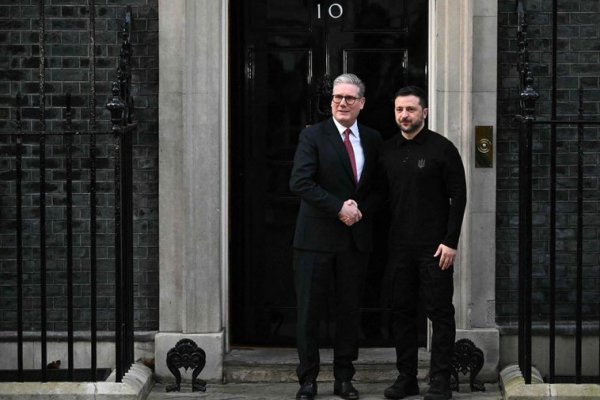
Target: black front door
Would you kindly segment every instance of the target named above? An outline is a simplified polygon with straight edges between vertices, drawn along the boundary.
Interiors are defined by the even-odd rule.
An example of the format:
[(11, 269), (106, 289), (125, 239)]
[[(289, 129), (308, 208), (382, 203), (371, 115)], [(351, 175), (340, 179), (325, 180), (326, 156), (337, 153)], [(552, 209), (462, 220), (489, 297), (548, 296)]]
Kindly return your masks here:
[[(428, 1), (413, 0), (231, 0), (231, 138), (231, 240), (230, 245), (231, 341), (238, 345), (293, 345), (295, 341), (295, 298), (293, 280), (291, 243), (299, 200), (289, 192), (288, 181), (299, 132), (306, 126), (329, 117), (331, 80), (343, 72), (356, 73), (366, 83), (366, 105), (359, 117), (361, 123), (377, 128), (386, 139), (396, 132), (393, 111), (393, 94), (401, 85), (410, 84), (426, 87)], [(387, 312), (382, 302), (385, 250), (382, 245), (374, 254), (369, 271), (363, 304), (362, 345), (382, 346), (388, 344)], [(323, 324), (324, 345), (328, 342), (334, 328), (329, 322), (328, 309)], [(385, 229), (382, 217), (378, 243), (384, 242)]]

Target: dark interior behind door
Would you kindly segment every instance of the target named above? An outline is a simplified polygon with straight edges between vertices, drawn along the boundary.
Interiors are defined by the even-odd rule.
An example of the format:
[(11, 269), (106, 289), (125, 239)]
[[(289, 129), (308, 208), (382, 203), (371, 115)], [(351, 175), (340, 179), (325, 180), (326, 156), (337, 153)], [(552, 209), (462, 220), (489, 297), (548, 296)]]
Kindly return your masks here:
[[(366, 84), (366, 105), (359, 118), (361, 123), (377, 128), (386, 139), (396, 133), (393, 112), (393, 94), (401, 85), (412, 84), (426, 87), (427, 39), (427, 1), (372, 0), (318, 1), (300, 0), (231, 0), (231, 62), (231, 138), (231, 261), (231, 343), (239, 345), (293, 345), (295, 341), (295, 298), (293, 281), (291, 242), (299, 200), (289, 192), (288, 181), (299, 132), (306, 126), (329, 117), (331, 79), (344, 72), (355, 72)], [(385, 215), (382, 214), (377, 236), (380, 245), (374, 253), (367, 278), (363, 312), (362, 346), (390, 346), (388, 327), (389, 313), (381, 297), (385, 262)], [(329, 344), (333, 331), (328, 308), (323, 321), (324, 346)]]

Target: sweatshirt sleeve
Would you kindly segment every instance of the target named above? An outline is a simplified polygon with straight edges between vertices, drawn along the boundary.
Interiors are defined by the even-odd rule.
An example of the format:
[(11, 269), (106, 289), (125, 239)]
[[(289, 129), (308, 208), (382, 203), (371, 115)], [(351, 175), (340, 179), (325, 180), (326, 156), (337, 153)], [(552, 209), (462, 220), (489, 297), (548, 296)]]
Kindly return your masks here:
[(442, 243), (447, 246), (454, 249), (457, 249), (467, 198), (465, 172), (461, 158), (458, 151), (454, 145), (450, 143), (446, 150), (446, 163), (444, 173), (444, 178), (449, 198), (450, 203), (447, 230), (445, 237)]

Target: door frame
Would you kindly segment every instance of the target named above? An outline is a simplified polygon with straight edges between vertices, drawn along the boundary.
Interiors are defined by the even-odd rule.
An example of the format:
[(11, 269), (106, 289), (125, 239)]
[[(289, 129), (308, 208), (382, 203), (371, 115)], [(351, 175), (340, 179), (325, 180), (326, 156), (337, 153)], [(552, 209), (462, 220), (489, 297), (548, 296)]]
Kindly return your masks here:
[[(158, 377), (170, 376), (164, 362), (165, 353), (180, 339), (192, 337), (205, 349), (210, 362), (202, 373), (206, 379), (219, 379), (222, 375), (223, 355), (229, 347), (229, 241), (231, 220), (229, 214), (229, 119), (236, 112), (228, 106), (229, 74), (228, 1), (159, 0), (159, 222), (161, 231), (159, 237), (159, 331), (154, 338)], [(496, 0), (466, 0), (456, 3), (443, 0), (429, 0), (430, 19), (429, 60), (430, 127), (446, 134), (457, 146), (462, 155), (467, 175), (469, 196), (459, 251), (460, 258), (455, 279), (455, 302), (458, 336), (469, 336), (487, 355), (483, 371), (494, 371), (494, 362), (498, 363), (499, 335), (495, 323), (495, 230), (496, 168), (474, 169), (474, 127), (478, 125), (496, 126), (497, 76), (497, 32), (498, 6)], [(202, 167), (200, 175), (187, 166), (194, 163)], [(477, 238), (477, 246), (470, 246), (473, 238)], [(199, 139), (205, 139), (207, 143), (198, 144)]]
[[(159, 332), (216, 333), (223, 334), (229, 347), (229, 244), (230, 236), (228, 208), (230, 203), (229, 177), (230, 173), (229, 122), (236, 114), (229, 104), (229, 1), (201, 2), (185, 0), (159, 0), (159, 86), (159, 139), (160, 145), (159, 172), (159, 219), (161, 230), (159, 241), (159, 285), (161, 293), (168, 293), (170, 297), (159, 300)], [(473, 166), (474, 125), (496, 126), (497, 6), (495, 0), (468, 0), (457, 2), (429, 0), (430, 33), (429, 38), (429, 123), (431, 128), (446, 134), (458, 147), (466, 166), (468, 189), (477, 188), (479, 192), (469, 199), (461, 240), (459, 267), (455, 277), (455, 301), (458, 329), (495, 328), (495, 169), (475, 170)], [(206, 169), (215, 172), (210, 181), (217, 180), (213, 188), (203, 181), (200, 192), (194, 185), (198, 184), (182, 162), (182, 152), (188, 161), (206, 165), (206, 159), (212, 160)], [(200, 134), (210, 141), (211, 147), (193, 148)], [(197, 259), (205, 263), (202, 272), (197, 271), (192, 263)], [(468, 248), (473, 236), (478, 239), (476, 248)], [(211, 225), (194, 224), (199, 219)], [(199, 318), (193, 309), (198, 309), (203, 315)], [(194, 241), (200, 235), (205, 242)], [(477, 276), (471, 280), (472, 269)]]
[[(472, 152), (474, 139), (470, 133), (477, 124), (496, 126), (496, 79), (476, 80), (482, 76), (496, 76), (497, 61), (496, 29), (490, 30), (490, 26), (495, 28), (497, 21), (497, 6), (493, 0), (468, 0), (459, 2), (459, 6), (446, 4), (440, 0), (429, 0), (428, 67), (429, 127), (449, 137), (455, 144), (463, 156), (467, 177), (468, 188), (476, 187), (487, 193), (487, 197), (470, 200), (467, 206), (457, 261), (460, 266), (455, 273), (455, 301), (457, 329), (470, 329), (474, 326), (485, 327), (495, 327), (495, 289), (483, 302), (473, 302), (471, 298), (473, 293), (470, 265), (483, 265), (488, 272), (484, 284), (485, 288), (495, 288), (495, 183), (495, 168), (474, 174), (474, 162)], [(229, 274), (229, 263), (223, 263), (223, 313), (226, 332), (230, 331), (228, 278)], [(223, 176), (229, 176), (229, 153), (224, 151), (226, 159)], [(481, 232), (473, 234), (482, 223), (491, 228), (481, 236)], [(227, 74), (222, 93), (229, 93), (230, 75)], [(224, 237), (230, 238), (229, 221), (226, 217)], [(230, 48), (231, 42), (227, 40), (226, 61), (234, 49)], [(478, 238), (478, 249), (473, 249), (470, 245), (473, 238)], [(229, 3), (226, 7), (227, 33), (230, 13)], [(224, 115), (232, 117), (227, 100)], [(228, 332), (225, 347), (230, 348)], [(230, 205), (227, 191), (227, 200), (224, 204)], [(461, 40), (450, 39), (459, 36)], [(226, 125), (230, 120), (223, 120)], [(477, 38), (472, 34), (478, 32)], [(482, 70), (492, 72), (486, 74)], [(474, 68), (476, 62), (479, 68)]]
[[(497, 18), (497, 11), (490, 0), (485, 4), (470, 0), (450, 6), (439, 0), (428, 0), (429, 30), (428, 63), (429, 127), (446, 135), (453, 141), (463, 156), (467, 176), (468, 186), (472, 187), (470, 176), (473, 140), (468, 134), (473, 126), (474, 115), (481, 115), (487, 124), (495, 126), (495, 106), (492, 112), (484, 111), (479, 114), (475, 114), (474, 89), (470, 76), (476, 76), (473, 69), (474, 57), (473, 47), (475, 40), (473, 36), (474, 23), (479, 18)], [(462, 267), (456, 269), (454, 302), (456, 310), (457, 327), (462, 330), (472, 326), (471, 287), (469, 264), (476, 259), (481, 259), (483, 255), (477, 255), (470, 249), (472, 216), (470, 211), (471, 201), (466, 210), (457, 262)], [(229, 310), (229, 264), (223, 264), (223, 311), (225, 328), (228, 333), (231, 325)], [(492, 191), (495, 199), (495, 183), (486, 177), (477, 180), (477, 188), (484, 186), (486, 191)], [(493, 235), (487, 235), (484, 248), (495, 251), (495, 228)], [(495, 102), (495, 81), (485, 97), (488, 104)], [(489, 316), (496, 313), (488, 307), (479, 311), (486, 314), (485, 318), (489, 324)], [(228, 219), (223, 225), (223, 236), (230, 238)], [(223, 93), (229, 93), (229, 70), (228, 79), (224, 82)], [(227, 168), (230, 164), (228, 159), (223, 168), (223, 176), (230, 176)], [(229, 48), (233, 44), (228, 39), (227, 62), (230, 52), (236, 50)], [(227, 27), (230, 19), (230, 9), (227, 3)], [(226, 337), (226, 349), (230, 348), (229, 333)], [(226, 105), (228, 109), (224, 114), (232, 117), (227, 100)], [(457, 35), (462, 39), (457, 41), (447, 39)], [(496, 201), (484, 204), (488, 208), (492, 208)], [(459, 93), (459, 102), (452, 98), (455, 93)], [(492, 46), (493, 59), (495, 60), (496, 46)], [(458, 105), (460, 112), (450, 111), (450, 103), (454, 111)], [(223, 204), (229, 206), (229, 192), (227, 192), (227, 201)], [(495, 40), (495, 33), (486, 36)], [(496, 63), (488, 65), (495, 71)], [(493, 282), (487, 282), (487, 286), (495, 287)], [(495, 268), (487, 262), (489, 270)], [(223, 120), (224, 124), (228, 124), (230, 120)], [(495, 217), (495, 209), (491, 214)], [(489, 213), (483, 219), (489, 218)], [(481, 11), (484, 15), (478, 16)]]

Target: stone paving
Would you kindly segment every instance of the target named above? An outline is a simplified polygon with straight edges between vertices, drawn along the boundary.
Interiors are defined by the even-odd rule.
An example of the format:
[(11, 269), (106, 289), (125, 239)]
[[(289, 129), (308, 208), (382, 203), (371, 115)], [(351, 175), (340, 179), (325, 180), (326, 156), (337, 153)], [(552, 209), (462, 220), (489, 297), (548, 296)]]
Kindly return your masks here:
[[(200, 398), (210, 400), (268, 400), (295, 399), (295, 394), (299, 387), (296, 378), (297, 355), (294, 349), (253, 348), (249, 349), (234, 349), (226, 355), (223, 376), (226, 384), (208, 383), (206, 392), (191, 393), (190, 382), (182, 382), (182, 392), (166, 393), (163, 381), (156, 383), (147, 400), (158, 400)], [(388, 348), (369, 348), (361, 350), (360, 360), (355, 363), (356, 373), (353, 383), (360, 393), (360, 400), (384, 400), (383, 392), (386, 387), (392, 384), (396, 377), (395, 362), (395, 352)], [(331, 349), (321, 349), (321, 359), (322, 369), (319, 375), (317, 400), (338, 400), (342, 398), (333, 395), (333, 376), (332, 371), (333, 353)], [(454, 392), (454, 400), (498, 400), (502, 399), (498, 384), (486, 384), (486, 392), (471, 393), (468, 383), (463, 385), (461, 380), (460, 392)], [(419, 355), (419, 377), (422, 396), (407, 397), (408, 400), (421, 399), (428, 386), (425, 382), (429, 363), (429, 353), (420, 348)]]
[[(199, 398), (210, 400), (270, 400), (295, 399), (295, 394), (298, 388), (298, 383), (250, 383), (208, 384), (206, 392), (190, 392), (190, 383), (183, 383), (181, 392), (166, 393), (164, 384), (156, 384), (147, 400), (169, 400)], [(493, 384), (487, 384), (486, 392), (474, 393), (469, 392), (468, 385), (461, 389), (462, 392), (454, 393), (453, 398), (457, 400), (501, 400), (502, 396), (497, 385)], [(360, 391), (360, 400), (384, 400), (383, 391), (390, 383), (355, 383), (356, 388)], [(332, 394), (333, 386), (331, 382), (319, 383), (319, 393), (315, 400), (338, 400), (341, 398)], [(421, 396), (412, 396), (405, 398), (409, 400), (421, 400), (427, 386), (421, 388), (422, 392)]]

